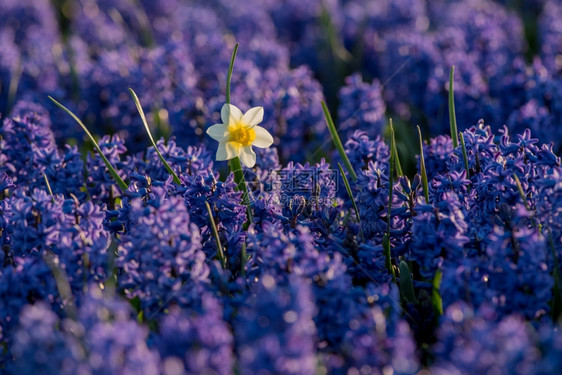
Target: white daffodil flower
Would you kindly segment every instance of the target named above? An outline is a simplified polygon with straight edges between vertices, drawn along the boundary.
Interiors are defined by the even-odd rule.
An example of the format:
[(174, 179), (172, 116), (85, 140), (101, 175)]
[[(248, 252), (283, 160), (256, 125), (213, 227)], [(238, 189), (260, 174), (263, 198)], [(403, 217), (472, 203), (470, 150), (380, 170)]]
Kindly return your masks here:
[(256, 125), (262, 122), (264, 112), (263, 107), (256, 107), (249, 109), (246, 113), (242, 114), (241, 110), (232, 104), (224, 104), (221, 110), (221, 118), (223, 123), (213, 125), (207, 129), (207, 133), (210, 137), (219, 142), (218, 149), (216, 155), (216, 160), (220, 161), (229, 160), (239, 156), (241, 163), (247, 167), (254, 167), (256, 160), (256, 155), (252, 148), (254, 146), (261, 148), (266, 148), (272, 145), (273, 139), (270, 133), (265, 128)]

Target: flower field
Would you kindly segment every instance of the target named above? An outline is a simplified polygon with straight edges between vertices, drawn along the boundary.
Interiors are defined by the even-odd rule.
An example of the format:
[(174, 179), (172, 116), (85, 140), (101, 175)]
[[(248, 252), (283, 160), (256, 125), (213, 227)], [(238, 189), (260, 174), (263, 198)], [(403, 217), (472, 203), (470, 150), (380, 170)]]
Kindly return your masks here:
[(304, 374), (392, 375), (399, 374), (560, 374), (562, 368), (562, 1), (548, 0), (0, 0), (0, 374), (164, 374)]

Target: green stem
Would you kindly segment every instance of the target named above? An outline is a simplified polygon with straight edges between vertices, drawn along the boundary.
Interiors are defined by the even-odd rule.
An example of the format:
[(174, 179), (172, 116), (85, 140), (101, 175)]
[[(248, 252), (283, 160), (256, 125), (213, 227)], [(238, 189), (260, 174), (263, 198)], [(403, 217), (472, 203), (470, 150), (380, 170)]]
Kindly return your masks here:
[[(234, 179), (237, 185), (237, 189), (243, 193), (242, 198), (242, 202), (247, 208), (247, 216), (248, 220), (246, 224), (253, 223), (253, 216), (251, 208), (248, 189), (246, 184), (242, 167), (238, 156), (233, 158), (234, 159), (230, 159), (229, 166), (231, 172), (234, 173)], [(226, 90), (226, 103), (230, 104), (231, 81), (234, 64), (236, 57), (239, 45), (237, 42), (233, 50), (231, 58), (227, 75)]]
[(237, 157), (232, 158), (234, 159), (230, 159), (229, 166), (230, 170), (234, 175), (234, 180), (237, 185), (237, 190), (242, 191), (242, 203), (247, 207), (247, 211), (248, 223), (253, 223), (253, 214), (251, 208), (251, 203), (248, 190), (244, 176), (243, 170), (240, 161), (241, 160)]
[(440, 270), (438, 270), (435, 274), (434, 278), (432, 282), (432, 302), (434, 307), (434, 311), (439, 315), (443, 315), (443, 310), (442, 299), (440, 293), (440, 287), (442, 278), (442, 274)]

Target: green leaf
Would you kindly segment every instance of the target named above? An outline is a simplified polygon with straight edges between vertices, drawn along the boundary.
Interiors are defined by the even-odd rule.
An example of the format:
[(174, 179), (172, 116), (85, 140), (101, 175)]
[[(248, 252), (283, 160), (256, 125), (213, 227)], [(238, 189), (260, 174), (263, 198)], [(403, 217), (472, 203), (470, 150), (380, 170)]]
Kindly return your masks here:
[(401, 296), (406, 303), (416, 303), (416, 298), (413, 284), (413, 280), (408, 266), (406, 262), (400, 260), (399, 270), (400, 268), (400, 278), (399, 276), (400, 284), (400, 292)]
[(388, 271), (392, 276), (394, 282), (396, 281), (396, 277), (394, 269), (392, 265), (391, 251), (391, 247), (390, 240), (388, 233), (383, 234), (383, 241), (382, 241), (385, 257), (385, 264)]
[(419, 128), (419, 124), (417, 127), (419, 135), (420, 151), (420, 171), (422, 179), (423, 190), (425, 199), (427, 204), (429, 204), (428, 180), (425, 164), (423, 148), (423, 141), (420, 126)]
[(147, 134), (154, 148), (169, 174), (172, 175), (174, 182), (179, 185), (181, 182), (179, 178), (165, 159), (159, 150), (155, 141), (152, 135), (139, 99), (133, 89), (129, 88), (129, 91), (134, 101), (143, 123)]
[(402, 169), (398, 153), (396, 144), (394, 128), (393, 126), (392, 119), (390, 119), (391, 144), (391, 153), (393, 156), (397, 175), (400, 177), (404, 175)]
[(141, 305), (141, 301), (139, 296), (138, 295), (131, 299), (129, 299), (129, 304), (132, 306), (133, 310), (134, 311), (138, 313), (142, 311)]
[(466, 172), (466, 176), (467, 180), (470, 176), (470, 173), (468, 161), (467, 152), (465, 143), (464, 136), (462, 132), (459, 132), (460, 141), (462, 150), (463, 158), (464, 163)]
[(233, 51), (230, 62), (227, 76), (226, 89), (226, 103), (229, 104), (231, 103), (230, 99), (231, 83), (232, 72), (233, 70), (234, 64), (236, 57), (239, 44), (240, 43), (236, 43), (236, 44)]
[(213, 234), (214, 235), (217, 247), (217, 253), (219, 260), (221, 263), (223, 267), (223, 269), (226, 269), (227, 265), (226, 260), (220, 240), (219, 234), (214, 219), (211, 207), (207, 201), (205, 201), (205, 203), (207, 210)]
[(437, 270), (434, 277), (432, 284), (433, 285), (432, 290), (432, 301), (434, 308), (435, 312), (442, 316), (443, 312), (442, 299), (440, 295), (440, 286), (442, 278), (442, 274), (440, 270)]
[(94, 138), (87, 128), (77, 116), (67, 108), (50, 96), (48, 96), (55, 104), (66, 112), (79, 124), (87, 135), (90, 140), (93, 144), (109, 171), (112, 176), (122, 191), (126, 191), (128, 189), (128, 185), (123, 181), (114, 168), (105, 156)]
[(357, 176), (345, 152), (343, 145), (335, 127), (333, 120), (326, 105), (323, 100), (321, 103), (328, 128), (335, 146), (340, 156), (341, 157), (348, 172), (354, 181), (357, 181)]
[(350, 197), (354, 211), (355, 211), (359, 226), (361, 238), (363, 243), (365, 242), (362, 227), (359, 211), (354, 198), (353, 195), (349, 182), (342, 167), (340, 163), (338, 163), (338, 166), (344, 182), (345, 187), (349, 197)]
[(454, 148), (458, 147), (458, 135), (456, 117), (455, 113), (454, 98), (454, 66), (452, 66), (450, 71), (449, 88), (449, 108), (450, 130), (451, 136)]

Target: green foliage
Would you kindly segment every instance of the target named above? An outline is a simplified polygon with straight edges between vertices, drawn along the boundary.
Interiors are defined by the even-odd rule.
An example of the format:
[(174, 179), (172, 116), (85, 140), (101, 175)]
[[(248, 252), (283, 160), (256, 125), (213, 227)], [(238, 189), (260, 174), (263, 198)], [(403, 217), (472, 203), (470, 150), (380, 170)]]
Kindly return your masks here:
[(82, 128), (86, 134), (101, 157), (104, 163), (108, 169), (113, 178), (117, 184), (123, 192), (127, 190), (128, 186), (120, 177), (115, 169), (104, 155), (95, 139), (80, 119), (71, 111), (53, 98), (49, 95), (49, 99), (55, 103), (58, 107), (62, 109), (70, 115)]

